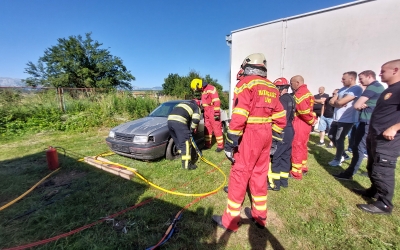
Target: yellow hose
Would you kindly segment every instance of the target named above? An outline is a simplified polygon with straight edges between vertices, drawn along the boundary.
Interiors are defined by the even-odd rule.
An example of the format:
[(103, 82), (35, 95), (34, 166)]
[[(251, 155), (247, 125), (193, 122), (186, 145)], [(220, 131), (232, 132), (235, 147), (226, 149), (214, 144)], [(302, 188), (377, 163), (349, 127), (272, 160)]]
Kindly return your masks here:
[(29, 193), (35, 188), (54, 173), (58, 171), (61, 168), (58, 168), (46, 176), (37, 183), (24, 193), (12, 201), (1, 207), (0, 206), (0, 211), (10, 206), (15, 203), (21, 199)]
[(224, 187), (227, 180), (227, 178), (224, 172), (217, 166), (211, 162), (209, 161), (199, 154), (201, 160), (207, 164), (214, 167), (215, 168), (224, 176), (224, 182), (216, 189), (212, 191), (206, 193), (196, 194), (192, 194), (177, 192), (171, 191), (163, 188), (151, 182), (138, 173), (136, 169), (131, 168), (118, 163), (110, 162), (104, 162), (97, 159), (97, 157), (105, 156), (106, 155), (111, 155), (115, 153), (111, 153), (107, 152), (108, 153), (103, 153), (96, 156), (95, 159), (99, 162), (105, 164), (110, 164), (118, 166), (126, 169), (134, 173), (134, 174), (145, 182), (149, 185), (155, 188), (170, 194), (182, 196), (188, 196), (195, 197), (204, 196), (215, 193), (219, 190)]

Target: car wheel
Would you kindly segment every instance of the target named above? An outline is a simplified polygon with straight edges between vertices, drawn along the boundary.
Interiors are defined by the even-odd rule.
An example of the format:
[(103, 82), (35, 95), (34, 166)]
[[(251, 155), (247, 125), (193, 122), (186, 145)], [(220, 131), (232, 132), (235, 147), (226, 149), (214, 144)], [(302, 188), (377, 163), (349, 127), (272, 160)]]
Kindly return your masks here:
[(166, 159), (168, 160), (172, 160), (176, 159), (181, 155), (178, 153), (178, 149), (175, 144), (172, 138), (170, 138), (167, 145), (166, 154)]

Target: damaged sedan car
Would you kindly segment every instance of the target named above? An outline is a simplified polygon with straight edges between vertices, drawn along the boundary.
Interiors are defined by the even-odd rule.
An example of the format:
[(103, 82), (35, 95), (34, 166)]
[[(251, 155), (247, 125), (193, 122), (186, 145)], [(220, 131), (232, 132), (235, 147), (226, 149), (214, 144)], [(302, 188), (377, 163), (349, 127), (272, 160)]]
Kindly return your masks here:
[[(177, 158), (179, 155), (178, 150), (174, 143), (174, 142), (169, 133), (167, 122), (168, 116), (175, 106), (186, 100), (176, 100), (163, 103), (160, 105), (146, 117), (131, 121), (112, 128), (106, 141), (109, 147), (114, 153), (132, 158), (143, 160), (152, 160), (165, 157), (167, 159), (171, 160)], [(203, 115), (201, 115), (201, 120), (197, 130), (197, 133), (193, 135), (196, 143), (200, 149), (204, 146), (204, 122)], [(227, 124), (227, 116), (224, 110), (221, 114), (221, 118), (223, 122), (223, 129)]]

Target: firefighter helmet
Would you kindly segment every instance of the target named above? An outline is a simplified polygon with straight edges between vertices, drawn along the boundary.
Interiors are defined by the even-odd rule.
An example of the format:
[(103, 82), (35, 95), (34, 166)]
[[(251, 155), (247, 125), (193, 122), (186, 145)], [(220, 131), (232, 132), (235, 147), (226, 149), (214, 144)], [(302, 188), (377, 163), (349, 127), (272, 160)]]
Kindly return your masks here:
[(287, 80), (286, 78), (282, 77), (277, 79), (273, 82), (275, 84), (273, 85), (280, 86), (288, 86), (290, 85)]
[(250, 65), (258, 67), (262, 67), (266, 69), (267, 67), (267, 62), (265, 57), (264, 54), (260, 53), (255, 53), (246, 57), (243, 62), (241, 66), (243, 69), (247, 66), (245, 65)]
[(191, 88), (194, 92), (195, 91), (202, 88), (203, 86), (203, 80), (201, 79), (196, 78), (192, 80), (191, 83)]

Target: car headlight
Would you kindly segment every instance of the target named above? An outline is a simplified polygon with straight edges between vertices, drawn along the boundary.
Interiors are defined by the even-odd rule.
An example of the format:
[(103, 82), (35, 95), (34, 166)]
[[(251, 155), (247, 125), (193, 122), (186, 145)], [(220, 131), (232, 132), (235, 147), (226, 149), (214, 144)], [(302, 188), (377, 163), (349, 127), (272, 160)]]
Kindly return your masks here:
[(115, 136), (115, 132), (114, 131), (110, 131), (109, 134), (109, 136), (110, 138), (114, 138)]
[(147, 143), (148, 141), (148, 137), (146, 136), (134, 136), (133, 141), (135, 143)]

